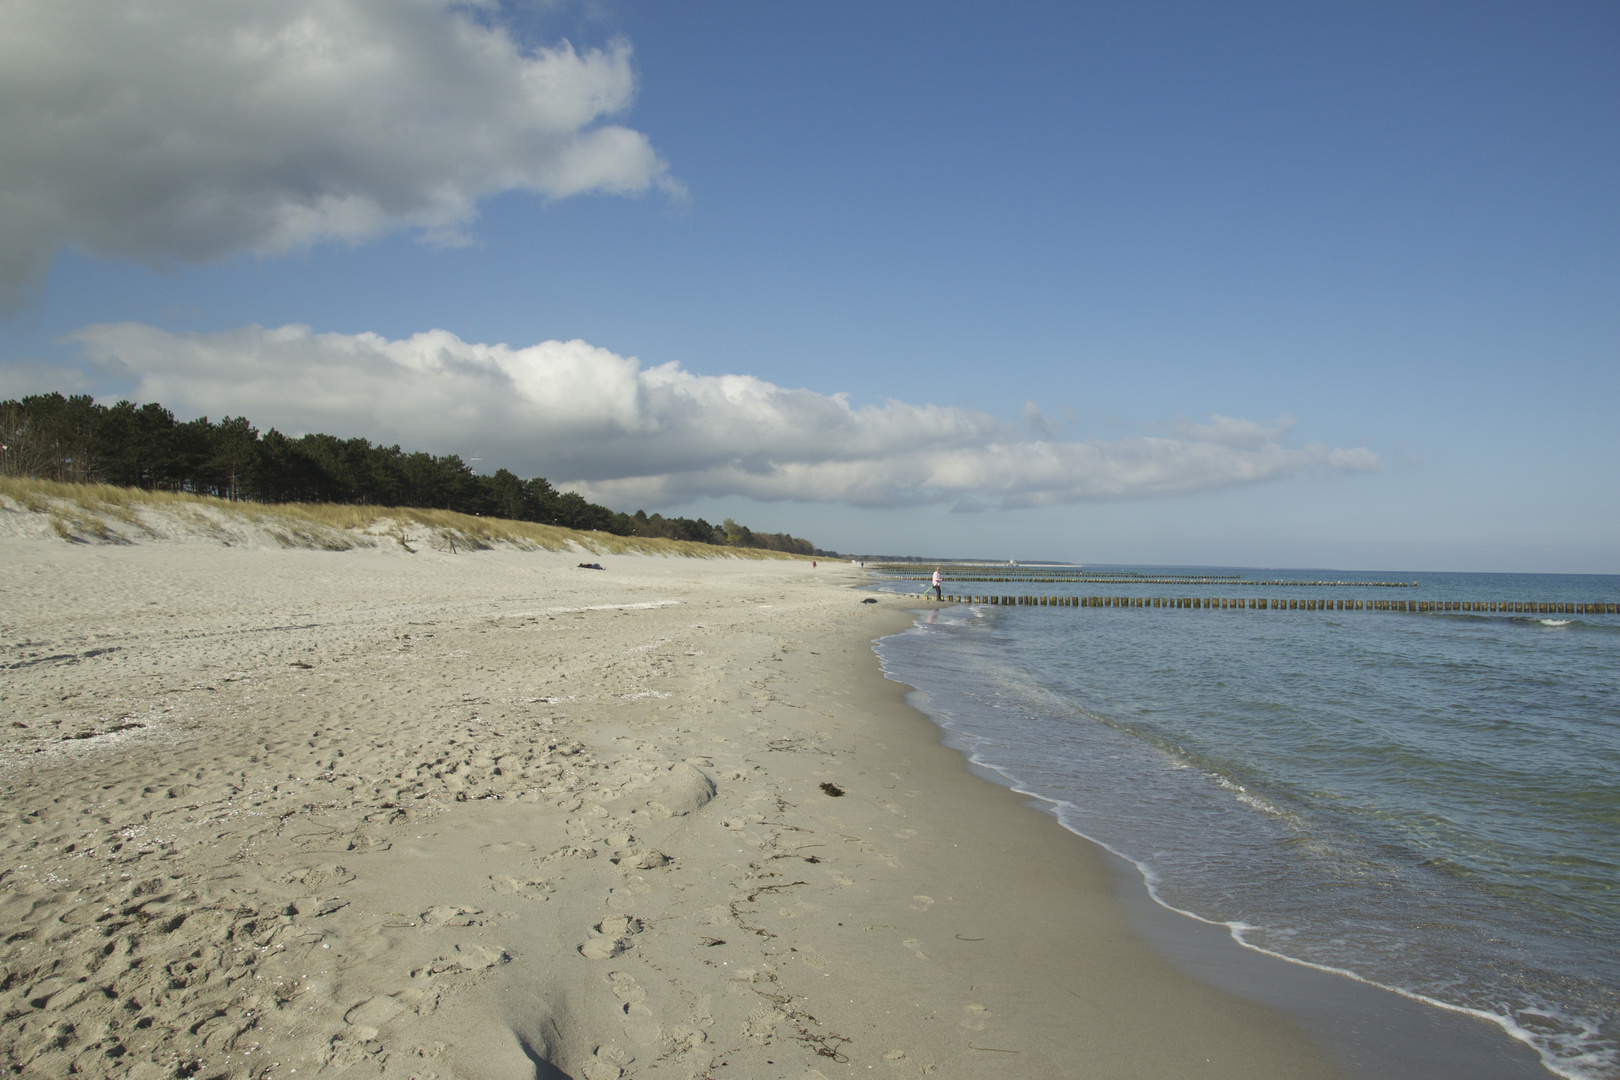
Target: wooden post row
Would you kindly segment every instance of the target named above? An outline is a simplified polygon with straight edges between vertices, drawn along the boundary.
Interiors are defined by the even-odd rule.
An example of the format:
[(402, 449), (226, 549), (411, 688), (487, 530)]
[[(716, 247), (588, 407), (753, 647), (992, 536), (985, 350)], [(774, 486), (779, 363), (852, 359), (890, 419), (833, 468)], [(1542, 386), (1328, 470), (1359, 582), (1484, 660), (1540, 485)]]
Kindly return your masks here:
[(952, 596), (945, 597), (949, 602), (994, 605), (1088, 607), (1147, 607), (1216, 610), (1387, 611), (1423, 613), (1463, 612), (1505, 614), (1620, 614), (1620, 603), (1376, 600), (1245, 598), (1161, 598), (1132, 597), (1018, 596)]

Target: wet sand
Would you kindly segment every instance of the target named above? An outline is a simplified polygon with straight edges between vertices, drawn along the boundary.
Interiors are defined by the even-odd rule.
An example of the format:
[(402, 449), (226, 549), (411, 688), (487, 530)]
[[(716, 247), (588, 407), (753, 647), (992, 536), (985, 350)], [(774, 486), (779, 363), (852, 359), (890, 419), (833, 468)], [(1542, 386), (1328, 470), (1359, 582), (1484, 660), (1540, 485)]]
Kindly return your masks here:
[(576, 1077), (1333, 1077), (1335, 1068), (1286, 1015), (1212, 987), (1141, 943), (1103, 855), (1014, 794), (975, 776), (879, 669), (869, 642), (911, 622), (900, 600), (863, 604), (853, 566), (604, 555), (605, 572), (578, 569), (579, 552), (291, 551), (193, 541), (110, 546), (0, 539), (0, 633), (6, 727), (0, 733), (0, 1061), (25, 1075), (201, 1076)]

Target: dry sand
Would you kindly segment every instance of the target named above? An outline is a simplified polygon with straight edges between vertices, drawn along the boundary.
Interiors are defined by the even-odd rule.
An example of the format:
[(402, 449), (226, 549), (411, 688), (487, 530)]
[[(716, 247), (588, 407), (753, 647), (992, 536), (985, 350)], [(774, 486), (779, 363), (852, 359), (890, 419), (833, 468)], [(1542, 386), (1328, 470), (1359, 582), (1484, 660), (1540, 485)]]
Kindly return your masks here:
[(0, 793), (0, 1067), (22, 1076), (435, 1077), (1310, 1077), (1334, 1075), (1311, 1044), (1278, 1015), (1214, 991), (1157, 957), (1129, 932), (1098, 853), (1011, 793), (975, 777), (879, 670), (869, 642), (910, 623), (897, 599), (866, 605), (848, 565), (603, 555), (604, 572), (578, 569), (579, 552), (297, 551), (182, 539), (110, 547), (14, 537), (0, 540)]

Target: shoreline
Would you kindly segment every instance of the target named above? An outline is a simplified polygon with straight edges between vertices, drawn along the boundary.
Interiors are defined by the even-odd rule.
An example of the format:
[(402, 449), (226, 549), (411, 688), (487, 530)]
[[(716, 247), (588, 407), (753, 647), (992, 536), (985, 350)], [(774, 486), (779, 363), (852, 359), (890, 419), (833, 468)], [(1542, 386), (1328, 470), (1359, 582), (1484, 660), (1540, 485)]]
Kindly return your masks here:
[[(1238, 940), (1231, 927), (1166, 903), (1155, 893), (1149, 869), (1064, 820), (1063, 802), (1028, 786), (996, 764), (979, 760), (972, 749), (973, 736), (935, 719), (944, 742), (964, 757), (975, 776), (1015, 793), (1095, 849), (1115, 870), (1118, 898), (1127, 910), (1133, 930), (1157, 952), (1209, 984), (1284, 1013), (1302, 1026), (1349, 1075), (1380, 1080), (1418, 1080), (1449, 1076), (1503, 1080), (1533, 1080), (1566, 1074), (1548, 1065), (1529, 1041), (1515, 1036), (1501, 1017), (1446, 1003)], [(902, 652), (880, 653), (889, 676), (907, 686)], [(917, 692), (916, 709), (928, 715), (930, 695), (926, 686)], [(918, 609), (918, 615), (935, 615), (941, 608)]]
[(1224, 925), (1209, 923), (1162, 905), (1147, 892), (1139, 869), (1128, 860), (1112, 855), (1119, 865), (1118, 891), (1133, 930), (1153, 948), (1212, 986), (1274, 1009), (1294, 1019), (1349, 1075), (1370, 1080), (1433, 1080), (1450, 1077), (1469, 1080), (1545, 1080), (1556, 1075), (1544, 1066), (1534, 1048), (1508, 1034), (1496, 1020), (1436, 1004), (1346, 974), (1330, 971), (1235, 942)]
[(187, 543), (97, 548), (5, 540), (6, 703), (20, 720), (0, 744), (6, 812), (0, 879), (6, 1026), (0, 1057), (24, 1075), (61, 1076), (71, 1067), (107, 1075), (553, 1077), (828, 1076), (847, 1066), (892, 1076), (1327, 1077), (1342, 1075), (1294, 1021), (1191, 976), (1139, 940), (1104, 854), (1014, 793), (979, 778), (879, 667), (872, 640), (911, 625), (902, 603), (862, 604), (853, 567), (615, 556), (607, 574), (577, 570), (571, 553), (289, 552)]

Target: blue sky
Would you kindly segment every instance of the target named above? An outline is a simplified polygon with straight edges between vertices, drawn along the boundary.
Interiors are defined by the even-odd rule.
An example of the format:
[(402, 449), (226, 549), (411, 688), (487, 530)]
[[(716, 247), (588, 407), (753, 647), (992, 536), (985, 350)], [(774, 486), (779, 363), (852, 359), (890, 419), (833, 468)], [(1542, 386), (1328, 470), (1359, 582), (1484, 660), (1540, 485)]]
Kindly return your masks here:
[[(1620, 9), (1611, 4), (445, 4), (430, 0), (168, 5), (164, 32), (75, 21), (45, 0), (12, 5), (0, 52), (0, 139), (28, 150), (0, 168), (0, 255), (11, 312), (0, 323), (0, 397), (57, 388), (161, 400), (182, 415), (245, 414), (264, 427), (360, 435), (552, 477), (616, 507), (739, 519), (843, 550), (1128, 562), (1620, 573)], [(247, 37), (275, 46), (211, 62)]]

